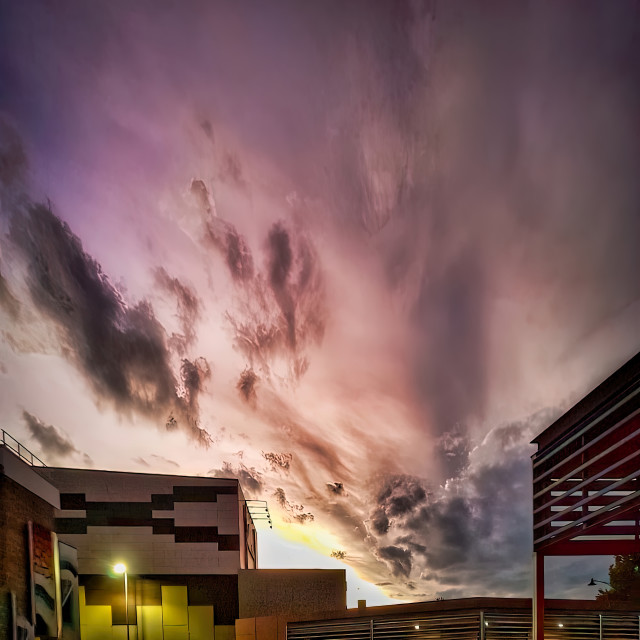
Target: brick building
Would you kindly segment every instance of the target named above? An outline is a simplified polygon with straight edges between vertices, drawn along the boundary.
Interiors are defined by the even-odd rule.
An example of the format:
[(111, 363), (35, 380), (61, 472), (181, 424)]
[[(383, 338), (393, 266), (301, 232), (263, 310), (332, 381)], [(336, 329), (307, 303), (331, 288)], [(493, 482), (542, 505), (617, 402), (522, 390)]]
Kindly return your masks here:
[(13, 621), (19, 622), (24, 629), (32, 619), (32, 603), (29, 538), (28, 533), (29, 522), (50, 531), (54, 529), (55, 509), (60, 507), (59, 491), (39, 475), (31, 465), (25, 463), (5, 446), (0, 446), (0, 638), (12, 638)]
[[(252, 617), (272, 614), (313, 613), (328, 609), (346, 610), (346, 582), (343, 570), (259, 570), (256, 529), (238, 480), (46, 467), (20, 455), (21, 445), (7, 447), (5, 431), (0, 446), (0, 496), (2, 507), (0, 563), (0, 638), (10, 638), (18, 618), (26, 629), (29, 621), (40, 620), (33, 607), (40, 593), (52, 610), (50, 618), (36, 627), (36, 636), (81, 640), (234, 640), (241, 606), (243, 616)], [(76, 624), (66, 625), (63, 606), (77, 609)], [(47, 597), (42, 588), (55, 573), (55, 587)], [(124, 576), (114, 573), (117, 562), (126, 565), (126, 598)], [(65, 564), (72, 574), (65, 580)]]

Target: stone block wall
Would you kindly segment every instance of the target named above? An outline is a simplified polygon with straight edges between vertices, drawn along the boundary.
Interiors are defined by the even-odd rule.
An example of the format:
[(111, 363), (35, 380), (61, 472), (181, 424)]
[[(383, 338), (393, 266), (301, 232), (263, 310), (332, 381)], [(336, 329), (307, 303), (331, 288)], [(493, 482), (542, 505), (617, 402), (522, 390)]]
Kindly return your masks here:
[(346, 610), (346, 575), (344, 570), (292, 569), (259, 569), (240, 571), (238, 577), (239, 603), (239, 618), (253, 618), (277, 616), (285, 616), (292, 618), (315, 614), (319, 612)]
[(54, 530), (54, 507), (48, 502), (26, 489), (20, 484), (4, 474), (4, 466), (0, 472), (0, 638), (10, 638), (12, 625), (11, 616), (10, 594), (12, 590), (16, 594), (17, 613), (29, 620), (31, 616), (29, 554), (27, 527), (29, 520), (50, 530)]

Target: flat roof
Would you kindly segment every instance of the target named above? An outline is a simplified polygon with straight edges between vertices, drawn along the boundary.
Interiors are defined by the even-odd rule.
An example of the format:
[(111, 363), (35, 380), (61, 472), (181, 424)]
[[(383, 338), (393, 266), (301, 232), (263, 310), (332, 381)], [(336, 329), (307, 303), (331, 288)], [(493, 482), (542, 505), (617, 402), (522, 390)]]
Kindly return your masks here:
[(640, 387), (640, 353), (638, 353), (618, 369), (541, 433), (532, 440), (532, 444), (538, 444), (540, 451), (557, 442), (579, 425), (591, 419), (618, 399), (623, 397), (635, 388)]
[[(337, 620), (352, 618), (386, 616), (408, 616), (426, 613), (438, 613), (472, 611), (476, 610), (491, 611), (500, 611), (509, 610), (530, 612), (532, 608), (532, 598), (470, 597), (466, 598), (385, 605), (354, 608), (338, 611), (330, 611), (312, 614), (306, 617), (297, 617), (289, 623)], [(639, 608), (631, 603), (602, 603), (594, 600), (545, 599), (545, 607), (546, 611), (565, 612), (589, 611), (602, 612), (606, 611), (637, 612)]]
[(65, 467), (45, 466), (47, 467), (34, 467), (34, 469), (44, 475), (50, 475), (50, 472), (72, 472), (96, 474), (130, 475), (142, 477), (150, 477), (191, 479), (197, 480), (223, 482), (227, 482), (231, 484), (239, 484), (239, 479), (235, 478), (224, 478), (213, 476), (187, 475), (133, 471), (126, 471), (106, 469), (83, 468)]

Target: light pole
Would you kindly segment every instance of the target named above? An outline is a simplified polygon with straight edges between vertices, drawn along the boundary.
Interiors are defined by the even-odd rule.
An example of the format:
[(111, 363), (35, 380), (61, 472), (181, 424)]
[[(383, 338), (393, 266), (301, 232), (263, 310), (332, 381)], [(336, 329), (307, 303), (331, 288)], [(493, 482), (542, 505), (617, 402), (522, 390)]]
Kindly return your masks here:
[(586, 585), (589, 586), (596, 586), (596, 583), (600, 583), (608, 585), (610, 588), (611, 586), (612, 585), (608, 582), (599, 580), (595, 580), (594, 578), (591, 578), (590, 582)]
[(117, 563), (114, 567), (114, 571), (118, 574), (124, 574), (124, 583), (125, 605), (125, 618), (127, 633), (127, 640), (129, 640), (129, 628), (128, 605), (128, 594), (127, 575), (127, 571), (126, 566), (122, 563)]

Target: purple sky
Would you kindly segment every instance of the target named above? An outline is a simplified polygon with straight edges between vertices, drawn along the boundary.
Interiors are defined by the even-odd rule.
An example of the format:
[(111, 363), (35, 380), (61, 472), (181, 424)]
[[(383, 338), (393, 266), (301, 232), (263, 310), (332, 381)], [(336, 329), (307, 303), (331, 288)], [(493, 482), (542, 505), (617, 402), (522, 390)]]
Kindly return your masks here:
[[(530, 439), (640, 349), (640, 309), (640, 8), (633, 1), (572, 3), (367, 1), (263, 2), (0, 1), (0, 425), (53, 465), (239, 477), (248, 496), (269, 500), (283, 561), (290, 562), (291, 544), (340, 557), (361, 576), (394, 597), (417, 600), (473, 595), (527, 595), (530, 591), (531, 518)], [(552, 595), (580, 595), (592, 569), (575, 561), (557, 572)], [(610, 559), (592, 565), (602, 578)]]

